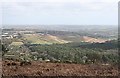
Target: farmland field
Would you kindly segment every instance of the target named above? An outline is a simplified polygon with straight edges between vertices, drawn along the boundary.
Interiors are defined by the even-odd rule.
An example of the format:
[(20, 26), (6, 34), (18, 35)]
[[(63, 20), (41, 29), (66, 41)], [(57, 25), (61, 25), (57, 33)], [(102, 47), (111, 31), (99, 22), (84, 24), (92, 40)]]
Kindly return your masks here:
[(55, 36), (50, 35), (46, 35), (32, 34), (24, 34), (23, 38), (24, 36), (24, 40), (26, 40), (32, 44), (49, 44), (58, 43), (59, 44), (68, 43), (70, 41), (66, 41), (59, 38)]
[(21, 42), (12, 42), (11, 45), (14, 45), (19, 46), (24, 44)]

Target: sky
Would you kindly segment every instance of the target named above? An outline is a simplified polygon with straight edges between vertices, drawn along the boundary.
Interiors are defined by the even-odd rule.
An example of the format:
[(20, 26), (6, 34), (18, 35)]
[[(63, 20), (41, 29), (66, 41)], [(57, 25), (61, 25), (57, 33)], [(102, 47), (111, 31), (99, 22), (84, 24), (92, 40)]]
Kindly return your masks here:
[(0, 1), (0, 15), (1, 19), (0, 20), (0, 25), (1, 23), (4, 25), (117, 25), (118, 23), (118, 1), (120, 0), (4, 0)]

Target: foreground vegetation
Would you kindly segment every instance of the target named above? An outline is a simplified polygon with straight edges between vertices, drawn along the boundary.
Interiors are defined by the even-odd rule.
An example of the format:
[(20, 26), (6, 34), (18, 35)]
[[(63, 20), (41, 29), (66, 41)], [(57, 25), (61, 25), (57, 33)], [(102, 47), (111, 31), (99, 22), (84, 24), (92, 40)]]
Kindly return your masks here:
[(58, 61), (58, 60), (62, 62), (77, 63), (85, 64), (92, 63), (117, 63), (119, 58), (118, 54), (118, 50), (117, 41), (113, 40), (114, 41), (109, 41), (105, 43), (87, 43), (83, 42), (79, 43), (75, 43), (61, 44), (45, 45), (34, 45), (28, 44), (24, 45), (27, 46), (32, 52), (36, 52), (40, 53), (35, 57), (38, 59), (42, 58), (43, 60), (48, 59), (50, 59), (52, 61)]

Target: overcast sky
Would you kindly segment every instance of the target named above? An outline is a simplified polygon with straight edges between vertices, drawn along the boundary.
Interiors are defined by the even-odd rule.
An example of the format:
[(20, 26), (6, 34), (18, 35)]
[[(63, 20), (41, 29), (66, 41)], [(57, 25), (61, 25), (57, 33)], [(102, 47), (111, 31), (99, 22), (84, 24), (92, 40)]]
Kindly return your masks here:
[(11, 24), (18, 25), (16, 24), (22, 25), (20, 24), (25, 25), (27, 24), (32, 25), (30, 24), (35, 25), (33, 24), (40, 25), (76, 25), (117, 25), (118, 21), (118, 1), (120, 0), (2, 0), (0, 6), (0, 15), (2, 18), (0, 21), (2, 20), (2, 23), (4, 24), (11, 25)]

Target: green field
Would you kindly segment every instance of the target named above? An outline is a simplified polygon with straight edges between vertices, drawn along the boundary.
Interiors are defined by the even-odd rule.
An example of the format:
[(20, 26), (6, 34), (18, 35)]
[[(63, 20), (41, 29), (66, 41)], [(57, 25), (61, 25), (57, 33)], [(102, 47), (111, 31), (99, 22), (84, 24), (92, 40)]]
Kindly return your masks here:
[(19, 46), (23, 45), (23, 42), (13, 42), (9, 45)]
[(26, 40), (32, 44), (51, 44), (55, 43), (60, 44), (68, 43), (70, 41), (66, 41), (59, 38), (55, 36), (50, 35), (46, 35), (32, 34), (24, 34), (23, 38), (24, 36), (24, 40)]

